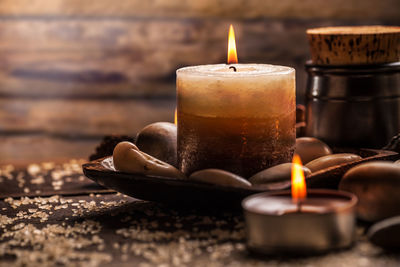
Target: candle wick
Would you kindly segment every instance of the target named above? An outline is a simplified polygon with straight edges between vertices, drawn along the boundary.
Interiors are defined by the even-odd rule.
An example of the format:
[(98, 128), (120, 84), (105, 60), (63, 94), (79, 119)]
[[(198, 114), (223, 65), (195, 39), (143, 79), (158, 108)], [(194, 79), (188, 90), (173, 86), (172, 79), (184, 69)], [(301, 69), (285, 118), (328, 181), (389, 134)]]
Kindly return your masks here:
[(297, 202), (297, 211), (300, 212), (301, 212), (301, 206), (302, 202), (303, 201), (299, 200)]
[(235, 73), (236, 71), (237, 73), (237, 71), (236, 67), (232, 66), (230, 66), (229, 69), (233, 69)]

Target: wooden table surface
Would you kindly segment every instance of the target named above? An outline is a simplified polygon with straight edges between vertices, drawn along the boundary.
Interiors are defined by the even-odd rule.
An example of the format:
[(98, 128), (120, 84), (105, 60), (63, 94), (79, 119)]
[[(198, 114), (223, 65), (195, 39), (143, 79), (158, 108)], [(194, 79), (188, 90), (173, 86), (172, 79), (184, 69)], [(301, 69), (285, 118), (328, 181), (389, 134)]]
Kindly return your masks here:
[(84, 176), (81, 171), (82, 160), (72, 160), (61, 163), (51, 162), (21, 166), (5, 165), (0, 168), (0, 266), (52, 266), (56, 265), (81, 266), (244, 266), (400, 266), (400, 259), (398, 255), (386, 253), (368, 242), (364, 234), (366, 227), (359, 225), (356, 244), (350, 249), (317, 256), (300, 258), (255, 256), (247, 252), (245, 244), (245, 227), (241, 211), (225, 211), (210, 209), (182, 209), (139, 200), (99, 187)]

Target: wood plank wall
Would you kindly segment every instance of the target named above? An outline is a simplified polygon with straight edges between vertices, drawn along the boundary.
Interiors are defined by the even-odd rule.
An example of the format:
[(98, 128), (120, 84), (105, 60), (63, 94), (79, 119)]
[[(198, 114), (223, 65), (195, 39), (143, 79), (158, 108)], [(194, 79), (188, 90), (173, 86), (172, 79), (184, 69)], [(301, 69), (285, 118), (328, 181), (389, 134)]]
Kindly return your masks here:
[(305, 32), (307, 28), (319, 26), (377, 24), (400, 25), (400, 1), (396, 0), (279, 0), (204, 0), (200, 1), (178, 0), (92, 0), (0, 0), (0, 162), (49, 160), (54, 157), (87, 157), (102, 137), (107, 134), (133, 134), (147, 124), (156, 121), (172, 121), (175, 104), (175, 70), (182, 66), (225, 62), (227, 30), (230, 23), (234, 24), (237, 36), (239, 61), (279, 64), (293, 66), (297, 71), (297, 97), (299, 102), (303, 101), (305, 83), (304, 62), (309, 58)]

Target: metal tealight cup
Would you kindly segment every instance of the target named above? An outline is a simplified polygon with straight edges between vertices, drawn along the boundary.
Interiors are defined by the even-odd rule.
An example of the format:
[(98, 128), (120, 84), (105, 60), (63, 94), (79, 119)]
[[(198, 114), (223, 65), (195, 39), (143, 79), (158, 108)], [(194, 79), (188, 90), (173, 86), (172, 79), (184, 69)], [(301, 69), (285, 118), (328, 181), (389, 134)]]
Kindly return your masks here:
[(253, 195), (246, 198), (242, 201), (242, 205), (245, 217), (247, 238), (247, 246), (249, 250), (257, 253), (268, 254), (293, 254), (297, 255), (310, 254), (317, 254), (329, 251), (329, 250), (345, 248), (351, 246), (354, 240), (355, 232), (355, 208), (357, 201), (357, 197), (353, 194), (341, 191), (327, 190), (309, 190), (308, 195), (309, 198), (318, 197), (324, 197), (345, 200), (346, 204), (343, 207), (321, 213), (303, 212), (296, 212), (280, 214), (273, 214), (258, 211), (252, 207), (254, 200), (267, 206), (269, 198), (277, 196), (285, 196), (290, 197), (290, 191), (285, 191), (274, 193), (262, 193)]

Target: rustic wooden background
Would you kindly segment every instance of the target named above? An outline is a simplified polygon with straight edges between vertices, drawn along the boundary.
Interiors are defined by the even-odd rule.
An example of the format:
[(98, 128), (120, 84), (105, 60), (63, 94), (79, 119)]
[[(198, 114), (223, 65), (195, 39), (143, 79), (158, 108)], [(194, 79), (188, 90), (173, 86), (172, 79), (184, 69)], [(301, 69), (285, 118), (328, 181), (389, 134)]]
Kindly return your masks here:
[(0, 0), (0, 163), (20, 161), (39, 161), (54, 158), (87, 157), (102, 137), (107, 134), (133, 134), (148, 123), (159, 121), (172, 121), (175, 104), (175, 70), (181, 66), (225, 62), (228, 24), (233, 23), (236, 31), (239, 61), (281, 64), (296, 67), (297, 73), (298, 102), (302, 102), (305, 84), (304, 62), (309, 58), (305, 32), (307, 28), (319, 26), (377, 24), (400, 25), (400, 0), (279, 0), (221, 0), (217, 1), (161, 0)]

